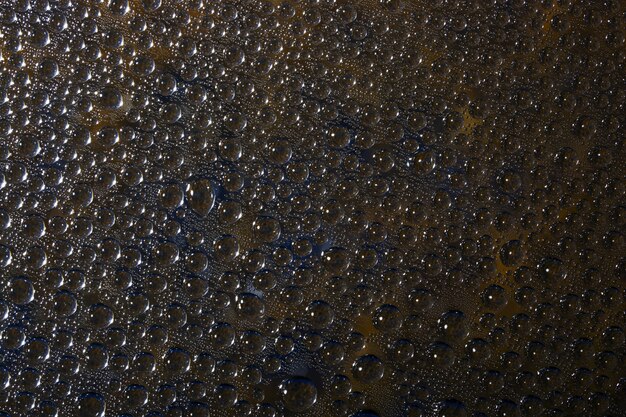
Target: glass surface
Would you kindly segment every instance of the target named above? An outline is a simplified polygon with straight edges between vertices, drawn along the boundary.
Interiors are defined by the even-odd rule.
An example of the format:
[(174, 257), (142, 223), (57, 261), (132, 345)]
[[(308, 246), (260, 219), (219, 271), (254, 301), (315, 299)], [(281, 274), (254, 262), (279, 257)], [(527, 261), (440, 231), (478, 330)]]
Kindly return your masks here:
[(372, 1), (316, 0), (0, 0), (0, 416), (115, 417), (301, 416), (323, 417), (626, 416), (626, 178), (624, 144), (626, 92), (626, 2), (618, 0), (394, 0)]

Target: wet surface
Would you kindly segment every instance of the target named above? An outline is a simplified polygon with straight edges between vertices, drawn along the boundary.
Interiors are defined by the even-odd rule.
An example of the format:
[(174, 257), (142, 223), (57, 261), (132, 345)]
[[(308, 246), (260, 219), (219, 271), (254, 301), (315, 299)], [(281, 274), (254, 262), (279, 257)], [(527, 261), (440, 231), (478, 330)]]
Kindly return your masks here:
[(0, 416), (359, 416), (623, 416), (626, 412), (625, 332), (626, 202), (624, 142), (626, 4), (619, 1), (446, 1), (300, 1), (112, 0), (96, 1), (0, 0)]

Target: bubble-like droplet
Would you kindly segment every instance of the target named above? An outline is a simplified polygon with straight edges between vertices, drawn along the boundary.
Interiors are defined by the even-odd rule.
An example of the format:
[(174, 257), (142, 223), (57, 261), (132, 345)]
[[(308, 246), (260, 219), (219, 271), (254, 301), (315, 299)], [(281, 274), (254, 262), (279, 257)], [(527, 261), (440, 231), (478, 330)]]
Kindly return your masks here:
[(96, 304), (91, 306), (89, 320), (92, 326), (97, 329), (103, 329), (109, 327), (113, 323), (114, 319), (114, 313), (112, 309), (106, 305), (102, 304)]
[(501, 261), (505, 266), (510, 267), (514, 266), (518, 264), (523, 260), (524, 256), (524, 252), (522, 243), (518, 240), (513, 240), (508, 242), (502, 246), (499, 252)]
[(78, 399), (78, 415), (81, 417), (103, 417), (106, 412), (106, 402), (103, 396), (97, 393), (86, 393), (81, 395)]
[(237, 296), (236, 304), (238, 313), (241, 317), (248, 320), (254, 320), (262, 317), (265, 313), (265, 304), (263, 300), (255, 294), (249, 293), (242, 293)]
[(358, 358), (353, 365), (352, 372), (355, 378), (360, 382), (367, 384), (371, 384), (380, 380), (384, 374), (384, 365), (380, 359), (373, 355), (365, 355)]
[(311, 303), (307, 308), (307, 314), (311, 323), (311, 326), (316, 329), (324, 329), (330, 326), (334, 319), (334, 313), (332, 308), (329, 304), (322, 300), (316, 300)]
[(34, 300), (35, 296), (35, 291), (32, 282), (28, 278), (24, 277), (16, 277), (10, 280), (8, 287), (8, 296), (10, 300), (14, 303), (19, 305), (23, 305), (28, 304)]
[(294, 412), (302, 412), (312, 407), (316, 403), (318, 394), (316, 386), (310, 379), (302, 377), (292, 377), (282, 382), (280, 386), (281, 395), (287, 409)]
[(187, 192), (187, 199), (188, 199), (190, 208), (197, 214), (201, 216), (207, 216), (212, 209), (215, 201), (215, 196), (213, 187), (210, 181), (205, 179), (206, 180), (198, 180), (192, 183)]
[(504, 307), (508, 301), (508, 299), (504, 288), (498, 285), (494, 284), (484, 289), (482, 296), (483, 302), (488, 309), (498, 310)]

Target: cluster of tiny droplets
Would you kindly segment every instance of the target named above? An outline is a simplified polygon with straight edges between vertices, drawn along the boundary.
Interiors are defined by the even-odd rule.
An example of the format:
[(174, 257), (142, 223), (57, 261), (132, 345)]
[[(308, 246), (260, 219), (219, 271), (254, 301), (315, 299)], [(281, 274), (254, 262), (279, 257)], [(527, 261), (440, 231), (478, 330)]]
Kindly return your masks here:
[(0, 0), (0, 417), (65, 417), (352, 416), (357, 417), (626, 416), (626, 160), (624, 152), (626, 105), (626, 2), (613, 0)]

